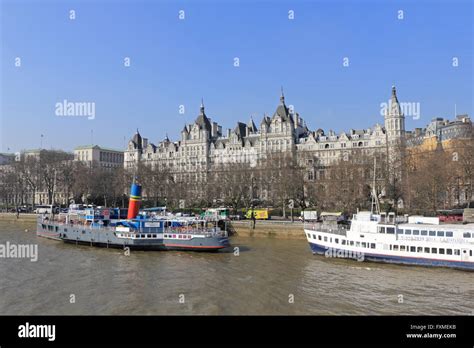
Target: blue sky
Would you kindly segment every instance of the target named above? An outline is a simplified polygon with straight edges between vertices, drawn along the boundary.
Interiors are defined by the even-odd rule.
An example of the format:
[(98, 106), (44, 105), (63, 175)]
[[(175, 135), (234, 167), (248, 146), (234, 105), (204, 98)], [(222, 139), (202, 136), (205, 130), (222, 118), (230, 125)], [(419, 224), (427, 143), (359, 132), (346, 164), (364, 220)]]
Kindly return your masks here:
[[(177, 141), (181, 129), (196, 118), (202, 96), (207, 115), (226, 128), (234, 127), (237, 121), (248, 121), (252, 114), (258, 126), (264, 113), (272, 115), (279, 103), (280, 85), (284, 88), (287, 105), (292, 104), (311, 129), (332, 129), (338, 132), (352, 128), (365, 128), (384, 121), (380, 115), (380, 103), (389, 100), (392, 83), (396, 85), (400, 101), (421, 103), (420, 119), (407, 118), (407, 128), (423, 127), (434, 117), (453, 117), (455, 103), (458, 112), (473, 115), (473, 1), (341, 1), (139, 1), (48, 1), (1, 0), (1, 107), (0, 152), (39, 148), (43, 133), (43, 147), (71, 150), (76, 146), (93, 142), (106, 147), (122, 148), (138, 127), (143, 136), (156, 143), (168, 135)], [(76, 102), (95, 102), (95, 120), (84, 117), (60, 117), (55, 115), (55, 104), (64, 100)], [(76, 20), (69, 20), (69, 10), (75, 10)], [(131, 67), (124, 67), (124, 57), (130, 57)], [(185, 10), (185, 20), (178, 19), (179, 10)], [(294, 10), (294, 20), (288, 20), (288, 10)], [(21, 57), (21, 67), (15, 67), (15, 57)], [(349, 57), (349, 67), (343, 67), (343, 57)], [(459, 67), (452, 67), (453, 56), (458, 58)], [(234, 67), (234, 57), (240, 58), (240, 67)], [(404, 20), (397, 19), (399, 9), (403, 10)], [(185, 115), (179, 113), (179, 105), (185, 105)]]

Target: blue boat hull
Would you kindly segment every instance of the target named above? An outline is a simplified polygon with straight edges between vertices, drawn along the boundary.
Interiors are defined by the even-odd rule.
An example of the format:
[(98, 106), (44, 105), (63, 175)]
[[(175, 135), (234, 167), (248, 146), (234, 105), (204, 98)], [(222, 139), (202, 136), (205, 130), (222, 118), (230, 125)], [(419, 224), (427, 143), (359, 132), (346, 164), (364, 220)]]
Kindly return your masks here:
[[(364, 253), (364, 261), (369, 261), (395, 264), (414, 265), (420, 266), (439, 267), (445, 267), (458, 269), (465, 270), (474, 271), (474, 263), (470, 262), (440, 260), (438, 260), (409, 257), (386, 255), (381, 255), (369, 253)], [(318, 244), (309, 242), (313, 254), (325, 255), (326, 252), (329, 248)], [(342, 251), (345, 249), (331, 248), (335, 252)]]

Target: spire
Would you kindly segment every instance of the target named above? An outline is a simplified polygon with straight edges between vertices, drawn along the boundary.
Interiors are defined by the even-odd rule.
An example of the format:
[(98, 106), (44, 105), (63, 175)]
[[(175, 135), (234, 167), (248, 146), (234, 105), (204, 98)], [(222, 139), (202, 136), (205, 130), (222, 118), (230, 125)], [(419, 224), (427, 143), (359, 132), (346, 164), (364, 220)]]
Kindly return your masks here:
[(396, 93), (396, 88), (393, 84), (392, 89), (392, 90), (390, 102), (388, 112), (388, 116), (397, 117), (402, 116), (401, 110)]
[(281, 93), (280, 100), (281, 104), (284, 104), (285, 100), (284, 101), (285, 97), (284, 99), (283, 87), (281, 85)]
[(203, 101), (203, 98), (201, 98), (201, 102), (200, 109), (201, 114), (204, 114), (204, 109), (205, 109)]

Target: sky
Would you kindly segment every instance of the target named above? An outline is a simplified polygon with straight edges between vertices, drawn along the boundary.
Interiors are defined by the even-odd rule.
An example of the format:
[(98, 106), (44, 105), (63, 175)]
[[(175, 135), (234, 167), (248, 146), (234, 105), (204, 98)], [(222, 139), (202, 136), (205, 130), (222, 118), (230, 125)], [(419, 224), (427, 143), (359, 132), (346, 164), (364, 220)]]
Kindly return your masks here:
[[(258, 127), (264, 113), (272, 116), (278, 106), (281, 86), (284, 91), (286, 104), (293, 106), (311, 130), (321, 129), (339, 132), (371, 127), (382, 122), (381, 103), (389, 101), (392, 85), (396, 86), (399, 101), (420, 106), (419, 117), (407, 116), (406, 128), (424, 127), (434, 117), (453, 118), (455, 113), (473, 115), (473, 2), (468, 0), (398, 1), (357, 1), (353, 0), (317, 1), (222, 1), (200, 0), (188, 1), (114, 0), (50, 1), (0, 0), (1, 43), (0, 64), (0, 152), (12, 152), (41, 147), (71, 151), (77, 146), (91, 143), (122, 150), (138, 128), (142, 136), (156, 144), (167, 136), (178, 141), (184, 124), (193, 122), (199, 113), (199, 106), (203, 97), (207, 116), (227, 128), (234, 128), (238, 121), (247, 122), (252, 116)], [(57, 106), (65, 100), (72, 103), (89, 103), (95, 114), (77, 115), (61, 114)], [(180, 113), (180, 105), (184, 105), (184, 113)], [(184, 10), (184, 20), (179, 17)]]

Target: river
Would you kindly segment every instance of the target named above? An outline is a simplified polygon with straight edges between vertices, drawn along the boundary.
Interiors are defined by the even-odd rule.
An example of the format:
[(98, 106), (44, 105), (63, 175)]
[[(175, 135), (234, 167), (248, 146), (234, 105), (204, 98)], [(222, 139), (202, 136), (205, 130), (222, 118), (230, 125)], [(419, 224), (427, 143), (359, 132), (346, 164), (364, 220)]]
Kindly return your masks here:
[(180, 252), (154, 252), (132, 251), (128, 257), (123, 250), (71, 245), (36, 237), (34, 223), (0, 222), (0, 244), (38, 244), (38, 260), (6, 258), (0, 258), (0, 314), (23, 315), (57, 314), (66, 315), (98, 314), (111, 315), (163, 314), (176, 315), (202, 314), (225, 315), (346, 315), (451, 315), (474, 314), (474, 273), (448, 269), (378, 264), (313, 256), (304, 240), (232, 237), (232, 245), (239, 248), (238, 256), (234, 251), (214, 253)]

